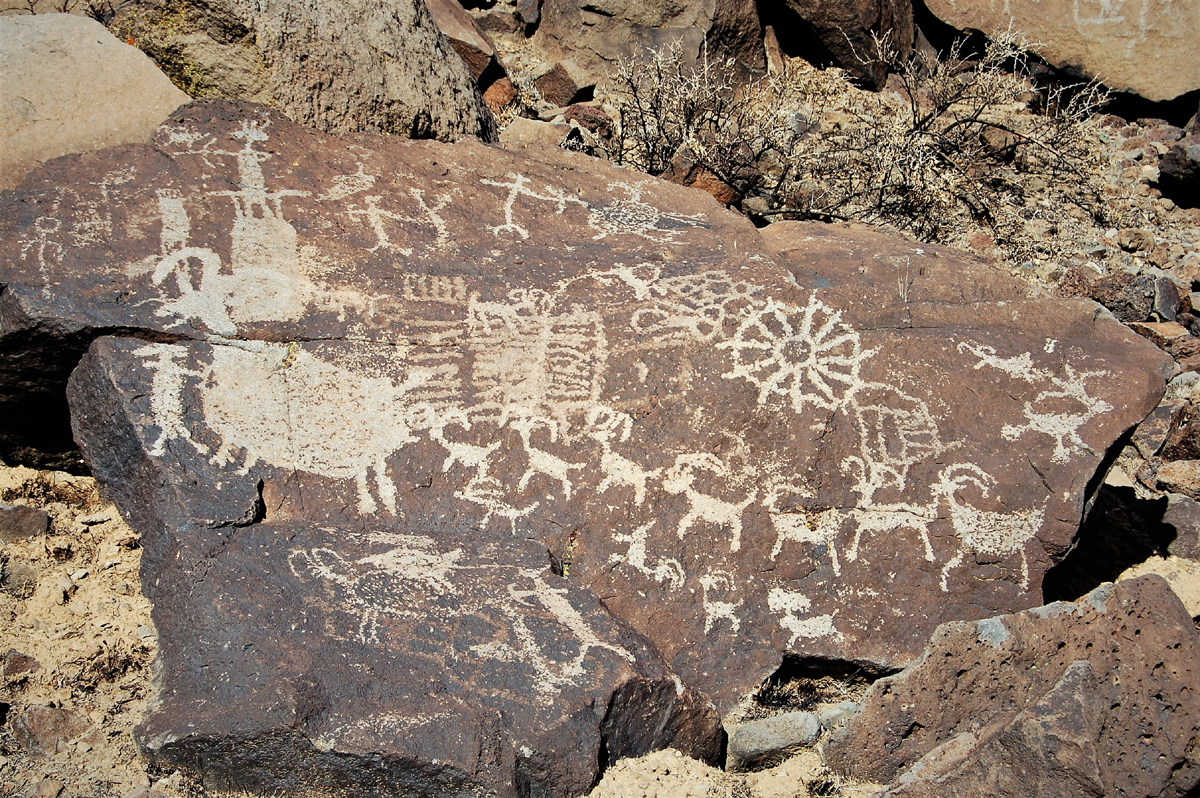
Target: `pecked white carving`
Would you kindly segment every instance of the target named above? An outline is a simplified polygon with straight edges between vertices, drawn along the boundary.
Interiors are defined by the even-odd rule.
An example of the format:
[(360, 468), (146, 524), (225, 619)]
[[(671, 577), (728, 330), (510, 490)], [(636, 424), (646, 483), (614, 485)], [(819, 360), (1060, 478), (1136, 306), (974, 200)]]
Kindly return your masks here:
[[(470, 616), (499, 618), (500, 624), (493, 624), (495, 639), (471, 645), (468, 653), (482, 660), (519, 663), (530, 669), (530, 688), (543, 696), (552, 697), (596, 665), (594, 651), (607, 651), (623, 662), (634, 662), (634, 655), (620, 645), (604, 640), (570, 599), (568, 587), (552, 585), (544, 573), (534, 569), (467, 559), (460, 548), (442, 552), (433, 540), (425, 536), (370, 533), (350, 536), (383, 551), (351, 560), (329, 547), (292, 549), (287, 562), (295, 578), (321, 580), (338, 591), (337, 609), (353, 618), (359, 643), (390, 648), (404, 643), (405, 621), (420, 621), (436, 611), (440, 620), (460, 621)], [(529, 624), (552, 625), (556, 653), (548, 653)], [(439, 655), (447, 661), (457, 655), (449, 645)], [(494, 582), (504, 586), (498, 591), (489, 588)]]
[[(1044, 523), (1047, 508), (983, 509), (996, 480), (959, 451), (962, 441), (944, 440), (923, 388), (865, 377), (879, 353), (818, 290), (775, 292), (719, 269), (691, 272), (667, 262), (612, 263), (558, 282), (497, 292), (467, 276), (422, 274), (398, 266), (393, 285), (373, 296), (335, 282), (339, 267), (302, 246), (286, 211), (299, 190), (272, 190), (262, 168), (271, 158), (266, 125), (248, 120), (236, 133), (238, 148), (182, 132), (177, 143), (208, 163), (235, 163), (238, 188), (190, 198), (164, 187), (157, 194), (159, 253), (130, 269), (161, 288), (154, 312), (180, 326), (192, 325), (219, 336), (235, 336), (245, 321), (292, 321), (311, 309), (371, 318), (400, 317), (407, 331), (390, 344), (356, 343), (333, 354), (318, 344), (239, 343), (214, 337), (210, 357), (189, 356), (181, 346), (147, 343), (138, 352), (154, 384), (150, 404), (154, 458), (188, 452), (243, 473), (262, 464), (345, 481), (362, 515), (404, 515), (393, 459), (411, 445), (434, 446), (434, 470), (476, 514), (471, 524), (518, 531), (538, 510), (568, 506), (582, 496), (603, 497), (614, 517), (610, 541), (626, 548), (604, 562), (662, 592), (699, 595), (706, 633), (738, 634), (755, 598), (728, 570), (756, 516), (775, 544), (762, 558), (779, 564), (804, 552), (822, 561), (821, 578), (841, 582), (881, 547), (901, 546), (905, 557), (932, 563), (945, 592), (976, 554), (1019, 565), (1021, 590), (1029, 587), (1029, 547)], [(779, 454), (751, 454), (744, 438), (721, 428), (720, 409), (688, 405), (691, 426), (721, 442), (659, 444), (629, 401), (615, 396), (625, 385), (654, 386), (664, 361), (688, 363), (674, 391), (686, 397), (703, 382), (741, 390), (751, 406), (822, 434), (837, 425), (852, 450), (837, 466), (850, 498), (837, 507), (820, 507), (802, 465)], [(599, 241), (629, 237), (666, 245), (705, 225), (703, 217), (667, 213), (648, 200), (647, 182), (610, 184), (608, 198), (588, 199), (514, 173), (481, 183), (499, 190), (485, 218), (498, 248), (530, 237), (529, 227), (539, 214), (569, 215)], [(988, 369), (1034, 398), (1022, 402), (1022, 422), (995, 430), (1006, 441), (1050, 440), (1057, 464), (1088, 451), (1081, 428), (1113, 408), (1087, 387), (1108, 372), (1036, 366), (1033, 352), (1002, 356), (988, 345), (951, 341), (963, 368)], [(356, 173), (336, 177), (316, 199), (336, 206), (374, 251), (409, 257), (452, 250), (456, 189), (406, 189), (389, 196), (360, 163)], [(777, 585), (766, 591), (767, 608), (794, 644), (840, 637), (832, 613), (812, 611), (818, 595)], [(189, 215), (200, 200), (232, 209), (228, 259), (197, 237)], [(34, 223), (23, 253), (45, 268), (64, 248), (55, 220), (45, 215)], [(304, 568), (349, 590), (332, 576), (356, 569), (391, 573), (377, 563), (344, 563), (314, 549)], [(510, 588), (509, 606), (536, 604), (548, 611), (558, 599), (525, 586)], [(487, 656), (529, 658), (519, 639)], [(380, 616), (366, 614), (360, 632), (366, 642), (378, 634)], [(1062, 346), (1047, 340), (1036, 356), (1063, 363)], [(722, 543), (685, 558), (701, 533)], [(781, 485), (799, 502), (783, 507)], [(310, 398), (337, 395), (335, 407)]]

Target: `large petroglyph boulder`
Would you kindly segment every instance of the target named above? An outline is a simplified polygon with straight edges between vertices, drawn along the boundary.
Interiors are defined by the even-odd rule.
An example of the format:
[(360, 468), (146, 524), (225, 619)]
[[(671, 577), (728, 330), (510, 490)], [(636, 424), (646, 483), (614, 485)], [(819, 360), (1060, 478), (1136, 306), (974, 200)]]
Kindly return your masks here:
[[(11, 449), (42, 445), (22, 437), (20, 393), (38, 386), (48, 398), (91, 344), (69, 388), (75, 434), (96, 473), (143, 536), (143, 575), (162, 633), (165, 707), (147, 721), (146, 746), (182, 762), (186, 751), (228, 751), (287, 726), (292, 753), (266, 757), (321, 768), (370, 751), (420, 765), (407, 731), (336, 734), (297, 692), (301, 676), (279, 676), (296, 706), (251, 728), (187, 702), (220, 685), (217, 673), (258, 674), (251, 653), (227, 654), (221, 671), (187, 653), (251, 645), (243, 626), (280, 636), (301, 618), (312, 633), (269, 642), (293, 663), (341, 661), (368, 674), (383, 670), (376, 648), (433, 670), (471, 665), (443, 694), (459, 696), (519, 659), (528, 671), (577, 672), (553, 705), (588, 715), (557, 726), (535, 712), (503, 709), (513, 692), (465, 705), (480, 718), (501, 710), (517, 782), (563, 728), (616, 755), (667, 745), (710, 751), (714, 726), (697, 704), (697, 689), (723, 713), (774, 670), (786, 652), (898, 667), (918, 657), (934, 627), (1037, 605), (1043, 571), (1068, 548), (1104, 451), (1157, 403), (1169, 360), (1090, 302), (1030, 298), (1020, 284), (954, 252), (822, 225), (776, 225), (767, 237), (705, 195), (567, 152), (543, 153), (544, 162), (480, 145), (326, 136), (294, 127), (278, 114), (245, 104), (195, 103), (173, 116), (150, 147), (129, 147), (47, 165), (0, 203), (4, 433)], [(630, 743), (616, 746), (590, 698), (609, 693)], [(202, 635), (182, 619), (226, 612), (227, 633)], [(435, 612), (411, 583), (455, 585)], [(273, 586), (272, 604), (244, 594), (236, 574)], [(535, 572), (525, 541), (535, 541), (556, 574)], [(510, 613), (489, 647), (475, 624)], [(479, 598), (482, 583), (505, 584), (492, 605)], [(450, 769), (467, 784), (473, 765), (460, 757)], [(188, 731), (192, 710), (207, 719), (204, 734)], [(419, 597), (410, 607), (389, 589)]]
[(747, 0), (710, 0), (673, 3), (647, 3), (624, 0), (595, 0), (585, 3), (574, 0), (543, 0), (540, 25), (533, 39), (534, 46), (549, 61), (562, 61), (581, 74), (575, 81), (581, 85), (604, 82), (619, 60), (642, 57), (647, 49), (658, 49), (678, 41), (686, 60), (694, 62), (705, 54), (717, 64), (731, 57), (735, 69), (745, 75), (765, 69), (763, 38), (756, 4)]
[(919, 664), (874, 684), (862, 701), (862, 710), (823, 747), (829, 766), (865, 779), (894, 783), (883, 795), (910, 798), (925, 796), (1032, 795), (1129, 797), (1190, 795), (1200, 780), (1200, 695), (1196, 690), (1200, 637), (1182, 604), (1162, 577), (1146, 576), (1099, 587), (1075, 603), (1058, 602), (1021, 613), (938, 628)]
[(1134, 92), (1152, 101), (1166, 101), (1200, 88), (1200, 62), (1195, 57), (1200, 34), (1200, 2), (1185, 0), (1159, 3), (1148, 0), (1139, 3), (1105, 0), (1004, 0), (929, 0), (928, 9), (942, 20), (957, 28), (978, 30), (988, 33), (1011, 28), (1029, 36), (1029, 47), (1053, 65), (1097, 79), (1113, 89)]

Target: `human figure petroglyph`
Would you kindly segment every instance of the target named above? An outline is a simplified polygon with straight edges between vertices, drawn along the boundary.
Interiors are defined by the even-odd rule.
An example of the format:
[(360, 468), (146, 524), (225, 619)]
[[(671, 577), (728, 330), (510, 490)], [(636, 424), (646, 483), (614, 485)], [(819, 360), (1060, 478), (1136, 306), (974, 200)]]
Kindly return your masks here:
[(945, 565), (941, 572), (941, 590), (948, 593), (947, 577), (950, 571), (962, 564), (966, 553), (1001, 557), (1019, 554), (1021, 558), (1021, 589), (1026, 590), (1029, 586), (1028, 560), (1025, 550), (1027, 543), (1035, 538), (1042, 525), (1044, 509), (1017, 511), (1008, 513), (980, 510), (961, 499), (958, 494), (964, 487), (973, 486), (986, 498), (996, 479), (973, 464), (959, 463), (944, 468), (933, 488), (934, 496), (944, 499), (949, 509), (952, 524), (959, 541), (959, 550)]
[(175, 316), (183, 323), (198, 319), (217, 335), (232, 336), (237, 333), (237, 323), (262, 318), (297, 319), (315, 293), (298, 260), (298, 234), (282, 213), (282, 198), (309, 195), (307, 191), (290, 190), (268, 191), (261, 163), (274, 156), (255, 147), (269, 138), (257, 121), (246, 121), (232, 136), (244, 141), (244, 147), (232, 151), (204, 148), (205, 155), (234, 156), (237, 162), (239, 190), (211, 192), (209, 196), (228, 197), (233, 203), (234, 217), (230, 232), (231, 252), (228, 266), (214, 249), (190, 245), (191, 226), (183, 196), (173, 189), (159, 189), (158, 200), (161, 222), (160, 253), (147, 264), (133, 264), (131, 273), (150, 272), (153, 285), (164, 285), (173, 276), (178, 297), (164, 297), (156, 313), (160, 316)]
[(362, 197), (363, 207), (346, 210), (347, 215), (364, 218), (376, 237), (376, 245), (367, 251), (376, 252), (382, 249), (411, 257), (415, 250), (411, 247), (401, 247), (391, 241), (386, 222), (414, 225), (432, 226), (436, 239), (426, 247), (431, 251), (443, 249), (450, 241), (450, 232), (446, 221), (439, 213), (453, 202), (453, 192), (441, 195), (431, 203), (426, 200), (424, 190), (411, 188), (407, 192), (421, 210), (421, 215), (407, 215), (390, 210), (381, 205), (382, 195), (366, 195)]
[(671, 558), (659, 558), (658, 563), (652, 568), (648, 565), (647, 542), (649, 532), (656, 522), (652, 520), (628, 534), (614, 532), (612, 540), (617, 543), (628, 543), (628, 548), (625, 554), (614, 554), (609, 557), (609, 565), (627, 564), (648, 578), (654, 579), (658, 584), (669, 580), (672, 591), (685, 583), (686, 575), (678, 560)]
[(697, 522), (705, 522), (730, 530), (730, 552), (740, 551), (742, 526), (741, 516), (747, 507), (754, 502), (758, 495), (756, 490), (739, 503), (730, 502), (700, 492), (693, 487), (696, 478), (695, 469), (707, 470), (719, 476), (725, 476), (727, 472), (726, 465), (719, 459), (710, 453), (690, 453), (677, 456), (674, 464), (662, 478), (663, 489), (671, 494), (686, 496), (690, 505), (688, 511), (679, 521), (677, 535), (682, 540)]
[[(992, 347), (963, 342), (958, 345), (958, 352), (969, 352), (979, 359), (974, 370), (991, 367), (1029, 384), (1049, 384), (1031, 401), (1022, 402), (1026, 423), (1019, 425), (1006, 424), (1000, 432), (1006, 440), (1018, 440), (1027, 433), (1044, 434), (1056, 441), (1052, 461), (1066, 464), (1074, 453), (1092, 451), (1079, 435), (1079, 429), (1089, 421), (1113, 409), (1111, 404), (1088, 394), (1086, 382), (1090, 379), (1109, 376), (1107, 371), (1078, 371), (1069, 363), (1063, 363), (1064, 376), (1059, 376), (1048, 370), (1035, 367), (1030, 353), (1026, 352), (1010, 358), (1000, 358)], [(1074, 412), (1055, 411), (1063, 400), (1077, 407)]]
[(740, 629), (740, 620), (735, 611), (744, 604), (744, 599), (739, 599), (736, 603), (723, 599), (713, 598), (713, 594), (737, 594), (739, 582), (731, 573), (719, 569), (702, 575), (698, 580), (702, 589), (702, 603), (705, 614), (705, 634), (708, 634), (719, 621), (726, 620), (730, 623), (730, 632), (736, 634)]
[(514, 233), (526, 240), (529, 236), (529, 231), (514, 220), (515, 206), (517, 199), (521, 196), (552, 203), (556, 206), (555, 215), (562, 215), (569, 205), (577, 205), (586, 209), (589, 205), (578, 197), (567, 194), (564, 190), (546, 186), (544, 195), (530, 189), (531, 181), (523, 175), (510, 173), (506, 176), (511, 181), (506, 183), (487, 179), (480, 179), (482, 184), (508, 189), (504, 207), (505, 223), (490, 228), (494, 236), (499, 236), (504, 233)]

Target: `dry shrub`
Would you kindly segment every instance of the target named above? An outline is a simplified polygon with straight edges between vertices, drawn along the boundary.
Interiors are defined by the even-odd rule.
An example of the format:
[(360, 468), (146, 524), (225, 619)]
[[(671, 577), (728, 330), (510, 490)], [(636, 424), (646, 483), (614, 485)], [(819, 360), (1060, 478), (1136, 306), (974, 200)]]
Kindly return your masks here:
[(978, 53), (967, 53), (960, 42), (938, 59), (919, 54), (903, 60), (887, 38), (877, 40), (878, 53), (895, 76), (891, 90), (875, 93), (858, 90), (842, 70), (818, 70), (798, 61), (790, 62), (784, 75), (769, 75), (739, 88), (732, 86), (729, 65), (711, 63), (704, 55), (696, 66), (687, 66), (677, 45), (622, 64), (611, 80), (619, 125), (613, 159), (656, 175), (667, 171), (679, 155), (719, 176), (742, 197), (756, 196), (755, 214), (791, 218), (846, 219), (893, 226), (925, 240), (947, 240), (972, 229), (984, 229), (1017, 261), (1037, 242), (1021, 240), (1030, 215), (1065, 202), (1091, 221), (1104, 214), (1096, 179), (1099, 156), (1089, 144), (1085, 129), (1106, 98), (1098, 84), (1038, 87), (1032, 77), (1035, 69), (1018, 34), (1007, 30), (991, 37)]

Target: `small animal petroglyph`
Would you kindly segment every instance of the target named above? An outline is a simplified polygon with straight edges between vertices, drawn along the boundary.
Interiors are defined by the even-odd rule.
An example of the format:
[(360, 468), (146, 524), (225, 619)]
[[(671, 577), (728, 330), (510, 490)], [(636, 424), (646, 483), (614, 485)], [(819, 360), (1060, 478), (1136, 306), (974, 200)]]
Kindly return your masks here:
[(837, 613), (819, 615), (806, 618), (802, 616), (811, 609), (811, 600), (803, 594), (777, 587), (771, 589), (768, 595), (768, 607), (773, 612), (782, 614), (779, 621), (781, 627), (793, 635), (787, 645), (792, 646), (801, 638), (807, 639), (829, 637), (840, 640), (844, 637), (834, 626), (834, 618)]
[(714, 594), (729, 596), (737, 594), (738, 582), (733, 575), (723, 570), (715, 570), (701, 576), (698, 580), (702, 589), (702, 601), (705, 614), (705, 634), (709, 633), (717, 622), (723, 620), (729, 621), (731, 633), (736, 634), (740, 629), (740, 621), (735, 612), (745, 601), (740, 598), (736, 603), (720, 598), (713, 598)]
[(449, 576), (462, 556), (461, 548), (444, 553), (438, 552), (433, 540), (424, 536), (395, 535), (388, 542), (397, 545), (385, 552), (350, 561), (333, 549), (325, 547), (292, 550), (287, 559), (293, 574), (299, 578), (311, 577), (326, 580), (341, 589), (341, 599), (350, 613), (358, 615), (358, 639), (365, 644), (379, 644), (379, 615), (402, 617), (413, 614), (404, 608), (404, 603), (414, 601), (414, 592), (432, 595), (456, 593)]
[(676, 589), (684, 583), (686, 576), (680, 563), (672, 558), (660, 558), (656, 566), (652, 568), (647, 564), (647, 539), (649, 530), (657, 523), (653, 520), (641, 526), (629, 534), (614, 533), (613, 542), (630, 544), (625, 555), (610, 555), (609, 564), (627, 564), (645, 576), (653, 579), (657, 582), (670, 581), (672, 590)]
[(837, 510), (828, 510), (811, 515), (803, 511), (792, 513), (771, 513), (771, 521), (777, 536), (770, 557), (773, 562), (782, 551), (784, 543), (789, 541), (824, 546), (831, 559), (832, 568), (835, 576), (840, 576), (841, 570), (837, 549), (837, 541), (843, 517)]

